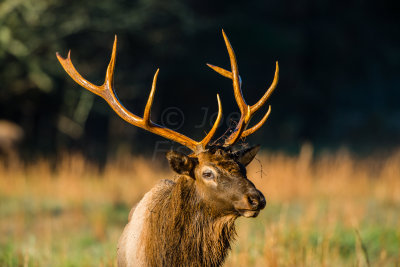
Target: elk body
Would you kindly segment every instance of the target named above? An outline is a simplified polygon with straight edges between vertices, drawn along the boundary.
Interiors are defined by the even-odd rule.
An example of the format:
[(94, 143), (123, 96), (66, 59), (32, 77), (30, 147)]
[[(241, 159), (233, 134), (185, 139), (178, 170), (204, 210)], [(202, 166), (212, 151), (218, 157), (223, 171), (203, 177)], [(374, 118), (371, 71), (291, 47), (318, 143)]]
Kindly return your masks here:
[(75, 69), (70, 59), (70, 53), (66, 59), (57, 54), (58, 59), (68, 74), (80, 85), (105, 99), (112, 108), (121, 118), (134, 125), (184, 145), (194, 152), (188, 155), (172, 151), (166, 154), (171, 168), (178, 175), (172, 180), (162, 180), (146, 194), (129, 215), (129, 221), (120, 238), (118, 246), (118, 266), (221, 266), (230, 248), (230, 244), (235, 236), (234, 222), (239, 216), (256, 217), (266, 204), (264, 196), (246, 176), (246, 167), (253, 159), (259, 150), (259, 146), (237, 150), (233, 148), (239, 139), (252, 134), (264, 124), (271, 111), (270, 106), (264, 117), (254, 126), (247, 129), (250, 119), (257, 110), (263, 106), (277, 85), (279, 69), (277, 64), (273, 83), (260, 100), (252, 106), (247, 105), (242, 95), (241, 82), (234, 52), (224, 31), (223, 35), (229, 54), (231, 67), (230, 71), (212, 65), (208, 65), (218, 73), (232, 80), (235, 98), (241, 113), (241, 117), (235, 128), (222, 141), (210, 143), (220, 122), (222, 115), (221, 102), (217, 94), (219, 113), (212, 128), (202, 141), (197, 142), (177, 132), (156, 124), (150, 120), (150, 112), (156, 86), (158, 70), (155, 74), (151, 91), (142, 118), (126, 110), (116, 97), (112, 86), (116, 52), (116, 38), (114, 45), (104, 84), (100, 86), (94, 85), (83, 78)]
[(21, 126), (13, 122), (6, 120), (0, 120), (0, 160), (3, 159), (3, 161), (9, 165), (17, 164), (19, 158), (18, 147), (24, 136), (24, 132)]

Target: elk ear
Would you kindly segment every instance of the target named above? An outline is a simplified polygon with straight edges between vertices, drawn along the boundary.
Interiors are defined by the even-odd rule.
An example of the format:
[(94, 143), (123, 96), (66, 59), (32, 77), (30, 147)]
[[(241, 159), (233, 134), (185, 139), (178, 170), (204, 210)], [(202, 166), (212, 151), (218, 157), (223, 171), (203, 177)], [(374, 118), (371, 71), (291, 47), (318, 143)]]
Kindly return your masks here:
[(237, 152), (236, 152), (238, 157), (238, 161), (245, 166), (247, 166), (254, 158), (257, 154), (260, 148), (260, 144), (249, 148), (246, 148)]
[(170, 166), (175, 172), (179, 174), (191, 176), (192, 178), (196, 178), (194, 176), (194, 169), (197, 164), (197, 160), (196, 158), (192, 158), (181, 153), (174, 151), (169, 151), (166, 155), (166, 157), (168, 161)]

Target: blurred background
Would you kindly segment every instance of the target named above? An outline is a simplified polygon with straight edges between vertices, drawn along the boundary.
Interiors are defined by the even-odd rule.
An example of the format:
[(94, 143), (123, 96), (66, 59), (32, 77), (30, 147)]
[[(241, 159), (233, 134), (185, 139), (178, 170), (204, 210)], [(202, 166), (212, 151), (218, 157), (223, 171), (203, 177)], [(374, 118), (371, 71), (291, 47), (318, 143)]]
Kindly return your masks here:
[[(73, 63), (83, 76), (95, 84), (103, 83), (115, 33), (118, 37), (115, 89), (121, 102), (133, 113), (142, 116), (155, 71), (160, 69), (152, 116), (153, 121), (200, 141), (211, 127), (217, 112), (216, 93), (220, 94), (224, 115), (218, 134), (222, 135), (239, 116), (230, 81), (207, 67), (207, 62), (230, 70), (229, 57), (220, 30), (225, 30), (236, 53), (246, 101), (254, 105), (274, 80), (275, 61), (279, 61), (280, 77), (278, 86), (268, 102), (272, 107), (272, 113), (265, 125), (244, 142), (262, 145), (263, 149), (248, 169), (248, 176), (267, 198), (267, 207), (255, 220), (238, 219), (238, 237), (225, 266), (400, 266), (400, 2), (392, 0), (313, 1), (261, 0), (236, 1), (128, 0), (69, 1), (55, 0), (0, 0), (0, 266), (116, 266), (116, 245), (131, 208), (160, 178), (173, 178), (173, 173), (166, 165), (165, 152), (178, 145), (126, 123), (114, 113), (105, 101), (77, 85), (63, 70), (56, 58), (56, 51), (65, 57), (70, 49)], [(251, 123), (257, 123), (267, 110), (267, 106), (258, 112)]]
[[(127, 124), (114, 114), (105, 102), (77, 85), (62, 69), (55, 56), (58, 50), (64, 57), (71, 48), (72, 60), (80, 73), (95, 84), (102, 84), (110, 56), (114, 34), (119, 35), (115, 87), (119, 98), (128, 109), (141, 116), (151, 87), (152, 78), (156, 69), (161, 68), (152, 117), (154, 121), (198, 139), (209, 129), (217, 111), (216, 93), (220, 93), (225, 117), (219, 133), (224, 132), (238, 110), (234, 100), (231, 81), (210, 70), (204, 63), (209, 63), (230, 69), (229, 60), (221, 33), (222, 28), (226, 31), (237, 55), (240, 73), (243, 79), (243, 93), (248, 103), (253, 104), (260, 98), (273, 80), (276, 59), (280, 66), (280, 79), (278, 87), (268, 103), (272, 105), (272, 113), (266, 125), (248, 141), (262, 144), (264, 148), (297, 152), (301, 143), (310, 142), (318, 150), (346, 147), (360, 154), (390, 150), (400, 144), (400, 34), (399, 3), (395, 1), (352, 1), (342, 4), (331, 1), (185, 1), (143, 0), (139, 1), (97, 1), (3, 0), (0, 7), (0, 118), (3, 122), (0, 138), (7, 139), (5, 120), (15, 123), (20, 128), (11, 130), (15, 142), (19, 142), (20, 154), (26, 159), (39, 155), (53, 155), (66, 150), (81, 151), (89, 158), (100, 160), (120, 150), (152, 154), (155, 144), (164, 139)], [(166, 115), (170, 108), (180, 110), (179, 114)], [(162, 144), (167, 151), (172, 144)], [(252, 121), (256, 121), (264, 114), (259, 114)]]

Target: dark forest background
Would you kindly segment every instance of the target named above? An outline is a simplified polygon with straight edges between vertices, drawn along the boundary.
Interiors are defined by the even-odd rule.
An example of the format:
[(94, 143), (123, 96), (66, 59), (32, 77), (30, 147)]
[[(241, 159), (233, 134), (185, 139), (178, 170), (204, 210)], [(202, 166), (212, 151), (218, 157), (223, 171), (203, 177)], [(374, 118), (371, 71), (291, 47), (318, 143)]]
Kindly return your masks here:
[[(60, 66), (55, 56), (56, 50), (65, 56), (70, 48), (72, 52), (72, 60), (80, 73), (95, 84), (102, 84), (110, 56), (114, 34), (118, 34), (118, 50), (115, 85), (119, 98), (128, 109), (141, 116), (149, 93), (154, 73), (159, 66), (160, 72), (152, 115), (154, 121), (177, 130), (195, 139), (200, 139), (209, 128), (217, 110), (216, 93), (220, 94), (226, 120), (220, 128), (221, 135), (237, 111), (230, 80), (218, 75), (204, 64), (211, 63), (229, 69), (229, 60), (221, 33), (222, 28), (226, 31), (236, 53), (243, 82), (243, 93), (249, 105), (255, 103), (269, 86), (273, 79), (276, 59), (280, 66), (280, 82), (269, 102), (272, 106), (271, 116), (263, 128), (246, 141), (261, 144), (266, 149), (296, 151), (301, 143), (310, 142), (319, 150), (347, 147), (361, 154), (389, 150), (400, 146), (400, 1), (369, 1), (355, 0), (344, 2), (320, 0), (292, 1), (273, 0), (263, 1), (214, 1), (144, 0), (138, 1), (116, 0), (81, 1), (27, 0), (3, 0), (0, 4), (0, 119), (15, 122), (24, 129), (24, 138), (20, 145), (22, 157), (28, 158), (38, 155), (54, 155), (65, 150), (82, 151), (87, 156), (98, 160), (122, 151), (152, 155), (155, 149), (169, 149), (170, 145), (161, 138), (129, 125), (117, 116), (102, 99), (93, 95), (73, 82)], [(267, 107), (252, 120), (256, 123)], [(207, 109), (206, 123), (202, 123)]]

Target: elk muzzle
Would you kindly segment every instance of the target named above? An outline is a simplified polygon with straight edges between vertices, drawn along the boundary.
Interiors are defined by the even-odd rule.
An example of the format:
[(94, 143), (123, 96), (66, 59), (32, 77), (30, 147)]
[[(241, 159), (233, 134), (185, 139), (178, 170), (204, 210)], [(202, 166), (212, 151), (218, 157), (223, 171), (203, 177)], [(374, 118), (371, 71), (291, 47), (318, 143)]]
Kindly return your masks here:
[(234, 206), (236, 210), (240, 215), (245, 217), (247, 218), (251, 217), (255, 217), (259, 214), (260, 210), (264, 209), (266, 205), (266, 201), (264, 195), (258, 190), (254, 188), (244, 195), (241, 200), (234, 202)]

